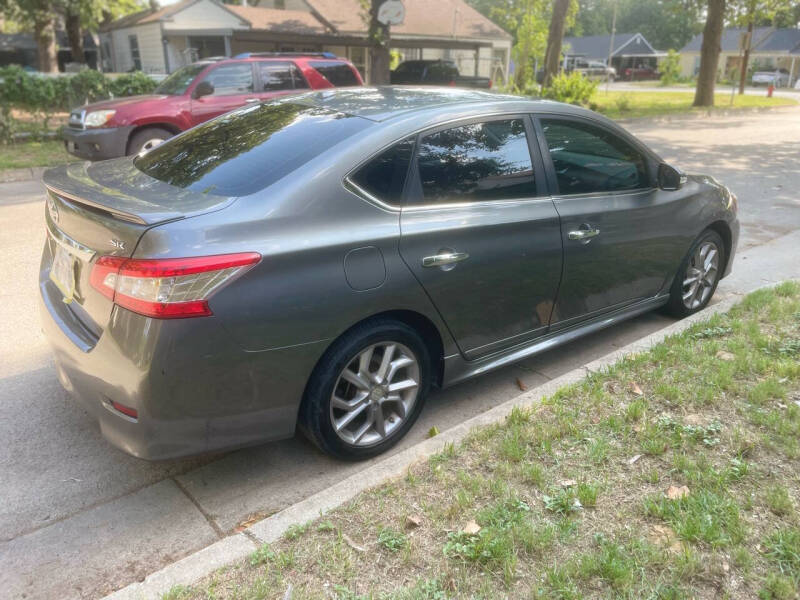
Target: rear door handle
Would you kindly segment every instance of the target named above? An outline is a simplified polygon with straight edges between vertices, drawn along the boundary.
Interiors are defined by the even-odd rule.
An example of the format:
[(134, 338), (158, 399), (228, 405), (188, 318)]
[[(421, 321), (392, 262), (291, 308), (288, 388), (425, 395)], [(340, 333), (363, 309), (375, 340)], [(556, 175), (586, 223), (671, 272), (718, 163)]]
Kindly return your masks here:
[(469, 258), (469, 254), (462, 252), (448, 252), (426, 257), (425, 256), (422, 260), (423, 267), (439, 267), (454, 264), (460, 262)]
[(577, 230), (568, 232), (568, 238), (571, 240), (587, 240), (596, 236), (600, 234), (600, 229), (581, 229)]

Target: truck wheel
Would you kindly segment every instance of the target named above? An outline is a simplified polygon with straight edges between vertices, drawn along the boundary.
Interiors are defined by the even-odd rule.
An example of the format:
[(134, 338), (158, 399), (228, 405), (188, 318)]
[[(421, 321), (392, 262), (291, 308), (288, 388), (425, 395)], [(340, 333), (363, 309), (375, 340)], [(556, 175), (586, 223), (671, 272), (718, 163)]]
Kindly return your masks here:
[(166, 129), (155, 127), (149, 127), (138, 131), (131, 137), (128, 148), (128, 155), (136, 155), (148, 152), (159, 145), (164, 141), (170, 138), (173, 134)]

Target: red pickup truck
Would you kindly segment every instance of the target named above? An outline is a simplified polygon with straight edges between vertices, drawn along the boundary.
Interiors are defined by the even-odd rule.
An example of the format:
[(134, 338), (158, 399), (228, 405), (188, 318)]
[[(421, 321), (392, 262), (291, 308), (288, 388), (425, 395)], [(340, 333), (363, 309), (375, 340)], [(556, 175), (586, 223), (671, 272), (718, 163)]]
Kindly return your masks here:
[(168, 77), (149, 95), (113, 99), (82, 106), (72, 111), (67, 126), (63, 130), (64, 143), (68, 152), (82, 159), (102, 160), (146, 151), (172, 136), (205, 121), (248, 103), (254, 103), (284, 95), (325, 88), (364, 85), (359, 72), (350, 62), (328, 53), (297, 54), (289, 53), (245, 53), (232, 58), (206, 59), (178, 69)]

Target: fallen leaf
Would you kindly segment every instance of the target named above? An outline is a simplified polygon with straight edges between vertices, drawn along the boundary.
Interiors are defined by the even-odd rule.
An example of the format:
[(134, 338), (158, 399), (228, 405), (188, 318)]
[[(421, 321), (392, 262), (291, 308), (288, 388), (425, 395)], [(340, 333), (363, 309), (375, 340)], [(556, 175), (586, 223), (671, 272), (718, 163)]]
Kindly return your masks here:
[(715, 357), (725, 361), (731, 361), (735, 360), (735, 355), (732, 353), (724, 350), (720, 350), (716, 353)]
[(412, 529), (417, 528), (421, 525), (422, 521), (422, 517), (419, 515), (408, 515), (406, 518), (405, 525), (406, 529)]
[(639, 386), (636, 382), (631, 382), (630, 387), (631, 392), (636, 395), (638, 396), (642, 396), (643, 392)]
[(363, 547), (358, 545), (346, 534), (342, 532), (342, 538), (347, 544), (349, 546), (354, 550), (358, 552), (363, 553), (366, 551)]
[(274, 513), (263, 511), (253, 513), (243, 520), (238, 523), (234, 530), (237, 533), (242, 531), (248, 528), (257, 522), (262, 520), (267, 517)]
[(436, 426), (432, 426), (429, 430), (426, 437), (430, 438), (434, 437), (440, 433), (440, 432)]
[(642, 456), (641, 454), (637, 454), (630, 458), (627, 462), (630, 465), (632, 465), (638, 461)]
[(559, 482), (559, 486), (566, 488), (574, 486), (577, 484), (577, 481), (573, 479), (567, 479)]
[(518, 387), (521, 391), (525, 391), (528, 389), (527, 385), (523, 382), (522, 382), (520, 378), (516, 378), (516, 382)]
[(670, 486), (665, 493), (666, 497), (673, 500), (683, 498), (689, 495), (690, 492), (688, 486), (679, 486), (681, 487), (674, 486)]
[(474, 521), (469, 521), (465, 526), (461, 532), (468, 535), (473, 535), (478, 533), (482, 528)]

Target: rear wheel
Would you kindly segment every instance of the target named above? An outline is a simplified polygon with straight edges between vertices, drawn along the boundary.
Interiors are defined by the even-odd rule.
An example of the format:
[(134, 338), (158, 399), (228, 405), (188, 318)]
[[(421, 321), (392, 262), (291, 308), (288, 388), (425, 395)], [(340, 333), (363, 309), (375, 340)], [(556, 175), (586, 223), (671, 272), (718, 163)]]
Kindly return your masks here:
[(165, 129), (157, 127), (149, 127), (136, 132), (130, 139), (128, 151), (128, 155), (137, 155), (143, 152), (148, 152), (159, 145), (164, 141), (172, 137), (172, 133)]
[(684, 317), (703, 309), (709, 302), (715, 291), (722, 273), (722, 269), (725, 263), (725, 245), (719, 234), (712, 230), (706, 230), (699, 236), (690, 249), (683, 261), (670, 291), (670, 299), (667, 305), (668, 311), (675, 316)]
[(422, 409), (430, 384), (430, 355), (424, 342), (416, 331), (404, 323), (389, 319), (375, 319), (359, 325), (345, 334), (330, 347), (310, 378), (300, 414), (301, 430), (323, 451), (340, 458), (355, 460), (368, 458), (384, 452), (398, 442), (414, 424)]

